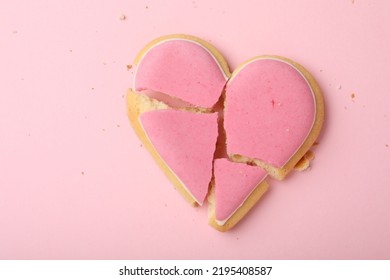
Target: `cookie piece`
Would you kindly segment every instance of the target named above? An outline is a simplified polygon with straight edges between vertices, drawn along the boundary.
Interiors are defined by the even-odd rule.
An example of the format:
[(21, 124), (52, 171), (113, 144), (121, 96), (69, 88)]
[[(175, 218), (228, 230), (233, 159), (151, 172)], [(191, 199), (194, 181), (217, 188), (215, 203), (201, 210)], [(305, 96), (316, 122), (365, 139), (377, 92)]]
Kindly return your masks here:
[(207, 194), (212, 175), (212, 164), (218, 132), (217, 113), (196, 113), (183, 110), (175, 110), (162, 103), (144, 96), (129, 91), (127, 95), (128, 114), (131, 123), (138, 136), (166, 175), (187, 201), (194, 205), (197, 204), (202, 205)]
[(232, 162), (226, 159), (216, 159), (214, 162), (214, 181), (212, 190), (208, 197), (209, 205), (209, 224), (220, 231), (227, 231), (237, 224), (257, 202), (268, 189), (268, 185), (265, 179), (267, 175), (266, 171), (258, 167), (239, 163)]
[(158, 92), (174, 97), (189, 103), (197, 107), (210, 108), (217, 102), (222, 92), (230, 73), (226, 62), (220, 53), (210, 44), (198, 38), (187, 35), (169, 35), (157, 39), (148, 44), (137, 56), (134, 62), (137, 68), (134, 80), (134, 87), (135, 91), (140, 92), (147, 90)]
[(323, 100), (318, 85), (310, 74), (300, 65), (288, 59), (275, 56), (264, 56), (254, 58), (246, 62), (234, 71), (226, 87), (225, 114), (224, 119), (227, 141), (227, 151), (231, 159), (240, 162), (248, 162), (253, 163), (265, 169), (274, 178), (282, 180), (305, 154), (314, 142), (320, 131), (323, 122), (324, 114)]
[(212, 175), (212, 164), (218, 132), (217, 121), (217, 114), (198, 114), (181, 111), (166, 109), (167, 110), (150, 111), (140, 115), (140, 123), (149, 140), (162, 159), (177, 177), (181, 184), (196, 202), (201, 206), (207, 194)]

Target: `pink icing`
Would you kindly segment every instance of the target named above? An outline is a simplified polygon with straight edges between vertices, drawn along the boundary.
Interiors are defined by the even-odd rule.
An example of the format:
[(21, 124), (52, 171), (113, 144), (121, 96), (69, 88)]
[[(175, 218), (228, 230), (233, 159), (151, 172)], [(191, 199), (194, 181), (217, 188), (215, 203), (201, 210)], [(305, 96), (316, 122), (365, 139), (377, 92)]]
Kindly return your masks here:
[(135, 90), (139, 91), (146, 90), (151, 90), (167, 94), (200, 107), (211, 108), (218, 100), (226, 82), (226, 78), (213, 56), (201, 45), (194, 42), (181, 39), (173, 39), (164, 41), (148, 50), (139, 63), (135, 78)]
[(226, 90), (225, 127), (227, 138), (227, 150), (229, 154), (239, 154), (247, 157), (259, 159), (276, 167), (282, 167), (299, 148), (306, 138), (312, 127), (315, 115), (315, 101), (310, 86), (301, 74), (290, 64), (274, 59), (257, 59), (247, 64), (228, 82)]
[(140, 115), (140, 121), (149, 139), (160, 156), (192, 195), (197, 202), (201, 205), (207, 194), (212, 175), (212, 164), (217, 138), (218, 129), (217, 122), (217, 113), (209, 114), (198, 114), (168, 109), (167, 110), (149, 111)]
[(266, 172), (261, 168), (244, 164), (232, 162), (226, 159), (216, 159), (214, 163), (215, 189), (215, 216), (217, 221), (223, 221), (229, 218), (241, 205), (246, 199), (257, 185), (266, 177)]

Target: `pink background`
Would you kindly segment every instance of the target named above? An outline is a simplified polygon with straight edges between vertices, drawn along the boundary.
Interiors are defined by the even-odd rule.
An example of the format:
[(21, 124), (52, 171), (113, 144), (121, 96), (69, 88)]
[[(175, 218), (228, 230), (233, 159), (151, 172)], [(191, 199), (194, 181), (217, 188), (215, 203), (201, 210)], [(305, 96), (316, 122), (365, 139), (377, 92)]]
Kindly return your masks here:
[[(69, 1), (15, 1), (1, 4), (0, 18), (0, 259), (173, 259), (228, 259), (257, 258), (264, 259), (390, 259), (390, 2), (385, 0), (279, 1)], [(270, 191), (237, 228), (225, 234), (216, 231), (207, 225), (207, 207), (191, 208), (172, 187), (135, 136), (127, 120), (124, 93), (131, 85), (131, 72), (126, 69), (140, 48), (153, 38), (170, 33), (188, 33), (210, 41), (225, 55), (232, 69), (245, 59), (262, 54), (278, 54), (298, 61), (310, 70), (322, 87), (326, 103), (326, 121), (311, 169), (303, 173), (295, 172), (283, 182), (272, 181)], [(126, 20), (119, 19), (122, 14), (126, 15)]]

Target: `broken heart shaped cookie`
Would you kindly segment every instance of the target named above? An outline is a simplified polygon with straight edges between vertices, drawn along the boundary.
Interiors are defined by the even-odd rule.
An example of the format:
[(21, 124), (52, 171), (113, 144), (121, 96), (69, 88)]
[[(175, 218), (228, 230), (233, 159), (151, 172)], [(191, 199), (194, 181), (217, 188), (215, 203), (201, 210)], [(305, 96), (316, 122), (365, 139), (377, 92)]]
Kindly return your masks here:
[(257, 202), (268, 189), (267, 176), (282, 180), (307, 153), (320, 132), (324, 115), (323, 100), (318, 86), (312, 76), (300, 65), (288, 59), (275, 56), (261, 56), (248, 60), (231, 73), (226, 61), (216, 48), (201, 39), (187, 35), (169, 35), (154, 40), (142, 49), (134, 61), (136, 68), (133, 88), (127, 92), (127, 105), (129, 120), (139, 138), (171, 182), (187, 201), (194, 205), (202, 205), (207, 198), (209, 206), (209, 224), (220, 231), (225, 231), (236, 225)]

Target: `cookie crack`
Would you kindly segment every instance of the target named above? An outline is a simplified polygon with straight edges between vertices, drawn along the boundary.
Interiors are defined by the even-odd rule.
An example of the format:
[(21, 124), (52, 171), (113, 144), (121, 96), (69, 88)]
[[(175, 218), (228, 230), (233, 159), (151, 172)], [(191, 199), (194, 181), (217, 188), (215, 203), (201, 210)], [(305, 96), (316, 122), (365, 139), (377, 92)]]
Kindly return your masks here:
[(193, 104), (183, 100), (177, 97), (170, 95), (166, 93), (148, 89), (142, 89), (137, 91), (133, 90), (132, 91), (137, 94), (149, 97), (149, 99), (157, 101), (165, 104), (165, 105), (169, 106), (170, 109), (183, 110), (191, 111), (197, 113), (210, 113), (214, 112), (213, 109), (215, 105), (211, 108), (207, 108), (199, 106), (197, 106)]
[[(174, 98), (162, 93), (151, 91), (140, 92), (136, 92), (129, 88), (128, 93), (128, 102), (134, 102), (139, 114), (150, 111), (157, 110), (171, 109), (180, 111), (184, 111), (194, 113), (216, 113), (213, 109), (204, 108), (200, 107), (194, 107), (188, 104), (188, 106), (184, 106), (184, 101), (179, 101)], [(182, 106), (178, 105), (178, 101)], [(160, 98), (163, 96), (164, 94), (164, 98)]]

